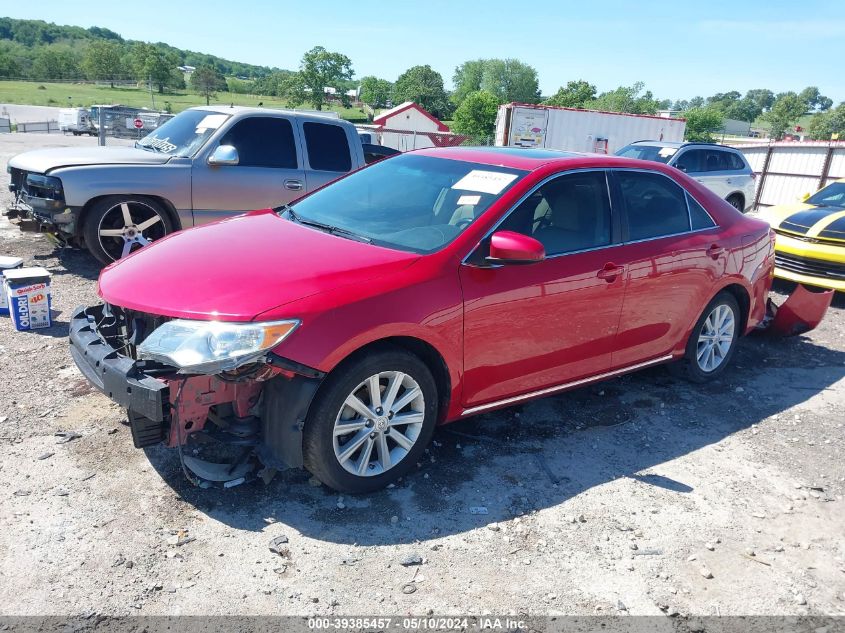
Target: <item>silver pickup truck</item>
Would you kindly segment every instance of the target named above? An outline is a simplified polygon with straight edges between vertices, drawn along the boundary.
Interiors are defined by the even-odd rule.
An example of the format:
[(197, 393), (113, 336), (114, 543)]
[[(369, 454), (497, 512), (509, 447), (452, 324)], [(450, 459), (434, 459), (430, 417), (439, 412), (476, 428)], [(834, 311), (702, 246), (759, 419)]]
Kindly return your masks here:
[(13, 157), (8, 163), (14, 202), (6, 214), (24, 230), (48, 231), (64, 243), (87, 248), (98, 260), (107, 264), (171, 232), (251, 210), (281, 206), (365, 164), (365, 151), (354, 126), (347, 121), (298, 112), (253, 108), (212, 106), (187, 109), (130, 147), (57, 148), (27, 152)]

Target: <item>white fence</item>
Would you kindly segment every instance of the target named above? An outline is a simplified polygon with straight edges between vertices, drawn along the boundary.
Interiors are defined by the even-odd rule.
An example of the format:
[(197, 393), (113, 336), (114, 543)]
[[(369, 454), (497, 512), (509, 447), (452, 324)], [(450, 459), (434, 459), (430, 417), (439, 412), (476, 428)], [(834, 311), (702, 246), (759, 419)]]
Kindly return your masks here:
[(16, 130), (19, 133), (59, 133), (61, 132), (58, 121), (44, 121), (40, 122), (35, 122), (17, 123)]
[(817, 142), (776, 142), (768, 144), (757, 144), (736, 146), (743, 153), (757, 176), (757, 187), (754, 207), (764, 207), (798, 201), (806, 193), (811, 193), (837, 179), (845, 178), (845, 142), (821, 141)]

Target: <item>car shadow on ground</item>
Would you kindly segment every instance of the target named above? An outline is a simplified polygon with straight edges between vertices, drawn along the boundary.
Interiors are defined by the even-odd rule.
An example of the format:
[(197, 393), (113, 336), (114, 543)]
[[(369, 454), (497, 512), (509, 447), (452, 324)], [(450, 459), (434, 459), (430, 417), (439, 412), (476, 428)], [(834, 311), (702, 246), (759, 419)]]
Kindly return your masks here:
[(462, 532), (563, 503), (590, 488), (624, 477), (640, 481), (644, 495), (653, 496), (653, 486), (671, 494), (686, 495), (693, 491), (693, 482), (678, 481), (648, 470), (714, 443), (803, 402), (845, 377), (845, 352), (821, 347), (804, 337), (775, 340), (763, 337), (743, 338), (730, 369), (720, 380), (697, 386), (670, 376), (665, 368), (657, 367), (588, 387), (440, 427), (429, 450), (419, 466), (393, 488), (362, 496), (339, 495), (322, 486), (314, 487), (303, 469), (282, 472), (267, 485), (257, 482), (225, 490), (195, 488), (182, 476), (176, 451), (163, 448), (147, 449), (148, 458), (168, 484), (186, 501), (212, 518), (237, 529), (260, 531), (271, 522), (280, 522), (310, 537), (343, 544), (380, 545), (418, 542)]

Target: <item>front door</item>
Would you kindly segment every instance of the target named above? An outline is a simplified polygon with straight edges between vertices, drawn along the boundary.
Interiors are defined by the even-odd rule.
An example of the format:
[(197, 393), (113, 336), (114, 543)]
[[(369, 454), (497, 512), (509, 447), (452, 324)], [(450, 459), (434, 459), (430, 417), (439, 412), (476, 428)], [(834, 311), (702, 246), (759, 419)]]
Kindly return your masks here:
[(609, 370), (624, 293), (624, 269), (615, 265), (617, 246), (605, 171), (599, 170), (564, 174), (544, 184), (522, 202), (497, 228), (530, 234), (544, 244), (547, 258), (539, 263), (524, 265), (484, 266), (485, 243), (461, 268), (460, 277), (464, 298), (464, 360), (463, 405), (468, 408), (546, 389)]
[(232, 126), (209, 151), (213, 152), (218, 145), (232, 145), (237, 149), (239, 158), (238, 165), (212, 166), (207, 164), (207, 154), (195, 158), (192, 168), (192, 199), (194, 226), (234, 214), (260, 209), (277, 207), (295, 200), (305, 192), (305, 175), (295, 129), (290, 119), (277, 116), (252, 116), (235, 122)]

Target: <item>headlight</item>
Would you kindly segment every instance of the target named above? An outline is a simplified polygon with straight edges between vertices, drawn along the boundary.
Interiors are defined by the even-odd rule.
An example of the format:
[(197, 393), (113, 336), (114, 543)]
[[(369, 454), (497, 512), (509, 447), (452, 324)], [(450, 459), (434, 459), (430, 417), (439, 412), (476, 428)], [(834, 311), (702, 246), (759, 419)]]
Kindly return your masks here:
[(288, 337), (299, 324), (298, 320), (246, 323), (185, 320), (180, 319), (167, 322), (154, 330), (137, 348), (140, 359), (152, 360), (179, 367), (179, 373), (213, 374), (234, 369), (244, 364), (254, 361)]
[(30, 173), (26, 177), (26, 191), (30, 196), (47, 199), (61, 200), (63, 196), (62, 185), (61, 180), (56, 177)]

